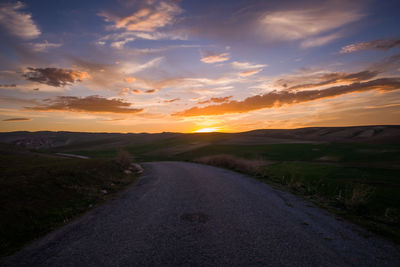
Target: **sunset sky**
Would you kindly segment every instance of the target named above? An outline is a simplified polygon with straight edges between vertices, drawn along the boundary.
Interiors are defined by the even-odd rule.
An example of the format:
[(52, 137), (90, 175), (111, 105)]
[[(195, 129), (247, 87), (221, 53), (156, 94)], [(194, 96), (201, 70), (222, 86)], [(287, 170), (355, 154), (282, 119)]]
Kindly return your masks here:
[(315, 126), (332, 126), (400, 124), (400, 0), (370, 1), (307, 1), (225, 0), (211, 1), (189, 0), (121, 0), (65, 1), (43, 0), (3, 1), (0, 6), (0, 131), (37, 130), (108, 132), (171, 132), (216, 131), (234, 132), (265, 128), (293, 128)]

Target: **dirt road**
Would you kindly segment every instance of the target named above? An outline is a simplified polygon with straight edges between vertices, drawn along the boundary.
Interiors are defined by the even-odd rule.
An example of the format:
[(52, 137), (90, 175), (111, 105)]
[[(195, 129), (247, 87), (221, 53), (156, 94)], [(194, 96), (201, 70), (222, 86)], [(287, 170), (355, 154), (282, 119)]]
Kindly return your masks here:
[(9, 258), (2, 265), (36, 266), (220, 266), (400, 266), (400, 249), (379, 238), (372, 236), (367, 238), (365, 231), (355, 226), (336, 219), (332, 215), (293, 195), (272, 188), (251, 178), (226, 170), (198, 164), (179, 162), (157, 162), (144, 164), (145, 170), (143, 177), (118, 198), (90, 212), (73, 223), (64, 227)]

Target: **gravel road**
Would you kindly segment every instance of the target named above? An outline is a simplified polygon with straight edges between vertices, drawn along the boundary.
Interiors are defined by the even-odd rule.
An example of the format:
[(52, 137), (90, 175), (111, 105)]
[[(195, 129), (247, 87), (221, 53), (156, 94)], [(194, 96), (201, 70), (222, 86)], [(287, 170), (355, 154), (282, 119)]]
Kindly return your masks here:
[(341, 221), (312, 204), (288, 193), (273, 188), (243, 175), (215, 167), (191, 163), (177, 162), (156, 162), (144, 164), (145, 171), (143, 176), (117, 199), (93, 210), (72, 223), (50, 234), (3, 261), (1, 265), (14, 266), (190, 266), (400, 266), (400, 252), (399, 247), (366, 232), (357, 226)]

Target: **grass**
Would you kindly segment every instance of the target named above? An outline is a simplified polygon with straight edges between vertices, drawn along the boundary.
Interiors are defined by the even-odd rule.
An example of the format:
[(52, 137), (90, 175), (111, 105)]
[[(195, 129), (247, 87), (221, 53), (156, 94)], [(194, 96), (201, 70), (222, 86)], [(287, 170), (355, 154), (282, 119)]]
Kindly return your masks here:
[(195, 158), (205, 156), (220, 154), (228, 154), (246, 158), (264, 158), (269, 160), (288, 161), (315, 161), (352, 162), (370, 162), (383, 161), (385, 162), (400, 161), (400, 145), (385, 145), (345, 143), (328, 143), (324, 144), (276, 144), (254, 145), (213, 145), (207, 146), (182, 154), (181, 158)]
[(390, 237), (400, 243), (400, 183), (399, 170), (395, 169), (388, 169), (365, 167), (354, 167), (316, 163), (294, 162), (281, 162), (264, 168), (264, 179), (283, 185), (290, 190), (296, 193), (308, 196), (322, 206), (327, 208), (355, 222), (364, 226), (373, 231)]
[(261, 160), (250, 160), (239, 158), (229, 155), (224, 154), (222, 155), (217, 155), (207, 156), (195, 159), (195, 162), (221, 167), (234, 170), (240, 172), (242, 172), (254, 175), (260, 175), (261, 167), (267, 164)]
[(88, 160), (51, 157), (26, 153), (19, 154), (5, 153), (0, 156), (0, 218), (0, 255), (5, 256), (19, 249), (29, 242), (62, 225), (91, 208), (112, 197), (135, 180), (135, 176), (124, 173), (124, 169), (113, 159), (94, 159)]

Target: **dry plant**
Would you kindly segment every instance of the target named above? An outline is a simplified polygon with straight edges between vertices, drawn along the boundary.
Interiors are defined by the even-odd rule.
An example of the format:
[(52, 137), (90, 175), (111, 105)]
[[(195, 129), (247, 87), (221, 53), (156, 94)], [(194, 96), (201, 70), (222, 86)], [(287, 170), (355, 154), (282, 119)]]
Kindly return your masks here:
[(351, 196), (346, 199), (345, 200), (345, 205), (349, 207), (353, 207), (361, 205), (367, 204), (368, 202), (374, 194), (376, 190), (372, 187), (368, 185), (364, 184), (358, 184), (353, 187)]
[(266, 165), (266, 162), (262, 160), (250, 160), (236, 157), (229, 155), (223, 154), (217, 155), (207, 156), (195, 159), (195, 162), (226, 168), (231, 169), (242, 172), (252, 174), (259, 174), (262, 166)]
[(119, 150), (117, 155), (116, 162), (124, 169), (128, 169), (133, 161), (132, 157), (129, 152), (128, 152), (124, 150)]

